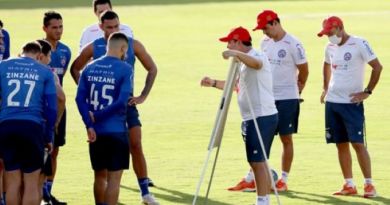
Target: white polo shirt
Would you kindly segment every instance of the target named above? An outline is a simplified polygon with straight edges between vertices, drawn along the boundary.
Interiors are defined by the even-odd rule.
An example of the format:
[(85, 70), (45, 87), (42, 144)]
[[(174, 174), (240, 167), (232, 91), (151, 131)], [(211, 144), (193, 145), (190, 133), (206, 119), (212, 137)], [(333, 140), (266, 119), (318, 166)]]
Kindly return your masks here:
[(247, 54), (259, 60), (263, 63), (263, 67), (261, 69), (257, 70), (247, 67), (245, 64), (241, 63), (240, 67), (238, 83), (238, 102), (241, 114), (244, 121), (251, 120), (253, 119), (245, 92), (249, 93), (249, 97), (254, 110), (255, 117), (265, 116), (272, 115), (277, 113), (277, 111), (274, 100), (272, 88), (272, 75), (270, 65), (267, 58), (265, 54), (254, 49), (252, 49)]
[[(84, 29), (80, 40), (80, 47), (79, 45), (80, 51), (81, 51), (84, 46), (97, 39), (100, 38), (104, 37), (104, 33), (103, 30), (100, 29), (99, 24), (94, 24), (89, 26)], [(120, 24), (120, 32), (124, 33), (127, 36), (133, 38), (133, 33), (130, 27), (126, 25)]]
[(326, 97), (325, 99), (327, 102), (342, 103), (351, 103), (351, 99), (350, 94), (364, 91), (364, 68), (367, 63), (377, 58), (369, 44), (365, 39), (351, 35), (348, 40), (341, 46), (329, 43), (326, 47), (325, 54), (325, 62), (331, 65), (331, 76)]
[(291, 35), (286, 33), (284, 37), (280, 40), (276, 42), (272, 39), (268, 37), (264, 38), (260, 45), (261, 49), (267, 56), (270, 62), (273, 78), (273, 89), (275, 100), (298, 99), (299, 97), (299, 92), (297, 80), (298, 80), (298, 70), (297, 65), (303, 64), (307, 62), (305, 51), (301, 43), (298, 39)]

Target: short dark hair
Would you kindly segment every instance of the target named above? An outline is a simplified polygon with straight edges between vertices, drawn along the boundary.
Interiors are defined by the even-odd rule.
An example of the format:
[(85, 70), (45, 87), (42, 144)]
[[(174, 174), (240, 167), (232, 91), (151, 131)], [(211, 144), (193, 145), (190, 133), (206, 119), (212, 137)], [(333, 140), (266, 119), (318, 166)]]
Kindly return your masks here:
[(125, 41), (128, 45), (128, 37), (124, 34), (120, 32), (115, 32), (113, 33), (109, 36), (108, 41), (109, 43), (116, 40), (120, 40)]
[(0, 19), (0, 27), (3, 27), (4, 25), (2, 21)]
[(105, 19), (106, 20), (111, 20), (117, 18), (119, 21), (119, 17), (114, 11), (110, 11), (108, 10), (106, 11), (105, 11), (101, 14), (99, 20), (100, 18), (100, 23), (103, 23)]
[(267, 22), (267, 24), (272, 25), (273, 25), (274, 20), (275, 21), (279, 23), (280, 25), (280, 19), (278, 18), (275, 19)]
[(242, 44), (246, 46), (252, 46), (252, 45), (251, 41), (243, 41)]
[(110, 8), (112, 8), (112, 5), (110, 0), (93, 0), (93, 4), (94, 12), (98, 11), (97, 10), (97, 5), (108, 4), (109, 4)]
[(45, 54), (43, 55), (47, 56), (51, 50), (51, 46), (49, 42), (45, 40), (37, 40), (37, 41), (40, 45), (41, 46), (41, 50), (42, 54)]
[(62, 16), (58, 13), (54, 11), (49, 11), (45, 13), (44, 14), (43, 23), (45, 27), (49, 26), (50, 19), (51, 20), (53, 19), (62, 20)]
[(24, 45), (23, 48), (23, 53), (29, 53), (36, 54), (41, 53), (41, 50), (42, 48), (38, 42), (34, 41), (33, 42), (29, 42)]

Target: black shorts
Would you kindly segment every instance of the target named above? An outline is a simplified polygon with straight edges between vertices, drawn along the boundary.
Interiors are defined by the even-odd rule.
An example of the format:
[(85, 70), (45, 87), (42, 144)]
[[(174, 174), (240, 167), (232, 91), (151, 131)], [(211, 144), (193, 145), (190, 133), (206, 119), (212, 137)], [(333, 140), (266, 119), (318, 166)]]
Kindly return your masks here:
[(135, 105), (129, 106), (128, 104), (127, 108), (127, 112), (126, 117), (128, 128), (129, 129), (136, 126), (142, 126), (140, 121), (139, 118), (139, 114), (137, 109)]
[(43, 164), (44, 156), (44, 148), (43, 129), (41, 125), (33, 121), (29, 120), (7, 120), (0, 123), (0, 151), (4, 161), (6, 171), (20, 170), (24, 173), (30, 173), (42, 168)]
[[(51, 154), (47, 154), (46, 162), (45, 160), (44, 163), (41, 173), (42, 173), (46, 176), (51, 176), (53, 174), (52, 165)], [(45, 154), (46, 156), (46, 153)]]
[(127, 136), (127, 132), (122, 133), (114, 133), (110, 134), (98, 135), (95, 142), (89, 144), (89, 148), (90, 158), (93, 170), (98, 171), (106, 169), (109, 171), (116, 171), (130, 168), (129, 167), (129, 141)]
[(57, 147), (64, 146), (66, 142), (66, 109), (65, 109), (60, 121), (57, 131), (58, 131), (55, 135), (54, 140), (54, 144), (53, 142), (54, 147)]

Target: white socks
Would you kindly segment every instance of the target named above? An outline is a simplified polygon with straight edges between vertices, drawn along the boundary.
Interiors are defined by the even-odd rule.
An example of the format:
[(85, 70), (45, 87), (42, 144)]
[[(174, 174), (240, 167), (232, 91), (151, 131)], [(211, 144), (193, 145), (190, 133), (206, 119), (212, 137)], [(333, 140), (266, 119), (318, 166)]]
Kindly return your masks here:
[(270, 205), (270, 199), (269, 195), (265, 195), (267, 196), (257, 196), (256, 205)]
[(345, 181), (348, 187), (355, 187), (355, 185), (352, 178), (346, 178)]
[(252, 169), (250, 169), (250, 170), (244, 178), (245, 181), (249, 183), (250, 182), (254, 181), (255, 179), (254, 180), (254, 175)]
[(290, 173), (282, 171), (281, 178), (283, 181), (283, 182), (287, 184), (288, 178), (288, 174)]
[(365, 184), (372, 184), (373, 183), (372, 178), (365, 178)]

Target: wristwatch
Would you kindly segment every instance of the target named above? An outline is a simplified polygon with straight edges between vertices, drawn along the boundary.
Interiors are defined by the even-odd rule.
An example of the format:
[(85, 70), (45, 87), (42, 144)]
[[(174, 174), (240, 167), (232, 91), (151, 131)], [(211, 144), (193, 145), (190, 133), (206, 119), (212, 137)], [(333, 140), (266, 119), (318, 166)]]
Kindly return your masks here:
[(371, 95), (372, 93), (372, 91), (367, 88), (365, 88), (363, 92), (368, 94)]

